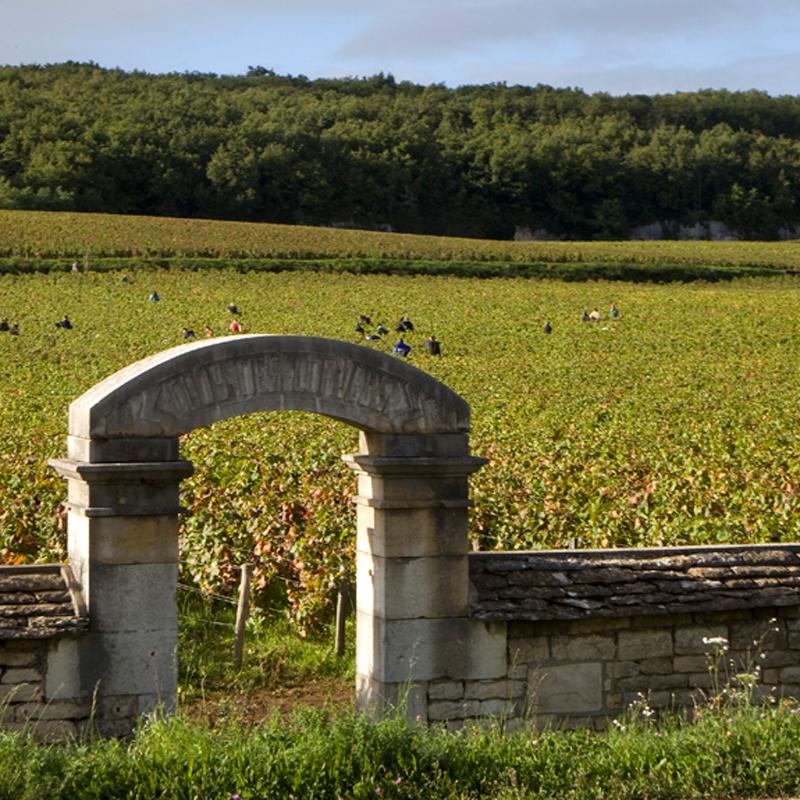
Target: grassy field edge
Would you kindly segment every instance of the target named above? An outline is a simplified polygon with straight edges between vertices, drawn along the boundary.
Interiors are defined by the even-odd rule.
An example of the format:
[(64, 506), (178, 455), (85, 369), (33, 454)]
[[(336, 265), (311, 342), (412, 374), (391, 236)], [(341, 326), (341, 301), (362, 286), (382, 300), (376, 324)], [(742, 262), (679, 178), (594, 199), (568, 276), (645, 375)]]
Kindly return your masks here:
[[(503, 262), (365, 258), (272, 259), (238, 258), (168, 258), (115, 257), (111, 258), (94, 258), (82, 265), (81, 269), (92, 272), (158, 270), (233, 270), (241, 272), (304, 272), (403, 275), (440, 275), (473, 278), (547, 278), (568, 281), (603, 280), (658, 283), (729, 280), (742, 277), (770, 277), (786, 274), (784, 269), (752, 265), (720, 266), (672, 263), (667, 262), (647, 264), (618, 262)], [(29, 259), (0, 257), (0, 274), (27, 274), (69, 271), (72, 265), (62, 259)]]

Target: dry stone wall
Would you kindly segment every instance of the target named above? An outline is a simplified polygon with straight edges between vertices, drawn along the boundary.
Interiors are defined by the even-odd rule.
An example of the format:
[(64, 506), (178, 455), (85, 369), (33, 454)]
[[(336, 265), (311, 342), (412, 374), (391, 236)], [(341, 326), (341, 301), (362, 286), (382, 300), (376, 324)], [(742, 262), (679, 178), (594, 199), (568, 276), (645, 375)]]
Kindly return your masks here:
[(761, 700), (800, 696), (800, 545), (766, 545), (743, 547), (470, 554), (470, 609), (475, 624), (505, 624), (505, 675), (489, 680), (438, 680), (427, 684), (428, 720), (445, 722), (451, 729), (492, 714), (501, 718), (509, 728), (527, 723), (603, 728), (632, 704), (646, 701), (652, 709), (691, 709), (738, 674), (752, 675), (754, 697)]

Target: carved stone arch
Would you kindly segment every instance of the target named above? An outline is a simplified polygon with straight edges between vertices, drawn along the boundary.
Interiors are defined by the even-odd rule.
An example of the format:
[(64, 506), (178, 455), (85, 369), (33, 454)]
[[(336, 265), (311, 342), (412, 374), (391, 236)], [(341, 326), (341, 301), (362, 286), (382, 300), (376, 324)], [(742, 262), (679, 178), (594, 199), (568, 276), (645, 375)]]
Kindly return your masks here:
[(491, 678), (503, 671), (500, 644), (489, 629), (468, 620), (467, 477), (485, 462), (468, 454), (469, 407), (462, 398), (432, 377), (401, 360), (362, 346), (317, 337), (254, 335), (207, 340), (176, 347), (137, 362), (102, 381), (72, 403), (69, 414), (68, 459), (51, 462), (69, 483), (68, 518), (69, 558), (88, 607), (91, 630), (75, 650), (82, 692), (102, 698), (127, 698), (131, 726), (137, 715), (159, 704), (172, 708), (175, 703), (177, 623), (174, 597), (177, 578), (178, 485), (193, 469), (178, 453), (178, 436), (199, 427), (240, 414), (278, 410), (310, 411), (341, 420), (360, 429), (360, 451), (344, 458), (359, 476), (357, 503), (357, 696), (360, 707), (382, 708), (398, 701), (400, 687), (410, 687), (405, 712), (414, 718), (427, 715), (427, 682), (443, 678)]

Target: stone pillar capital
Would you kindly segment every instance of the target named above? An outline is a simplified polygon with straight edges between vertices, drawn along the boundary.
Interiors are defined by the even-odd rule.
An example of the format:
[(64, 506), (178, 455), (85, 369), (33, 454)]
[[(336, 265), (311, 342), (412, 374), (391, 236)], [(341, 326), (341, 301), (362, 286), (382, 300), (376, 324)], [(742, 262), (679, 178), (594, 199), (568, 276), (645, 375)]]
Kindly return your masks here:
[(466, 477), (479, 470), (489, 461), (485, 458), (470, 456), (442, 457), (387, 457), (366, 455), (355, 453), (342, 456), (346, 464), (357, 473), (386, 478), (411, 478), (428, 477), (437, 478)]
[(193, 473), (193, 467), (190, 461), (94, 463), (63, 459), (53, 459), (48, 462), (60, 475), (68, 480), (68, 509), (87, 517), (112, 516), (152, 516), (177, 513), (181, 510), (178, 501), (178, 484)]

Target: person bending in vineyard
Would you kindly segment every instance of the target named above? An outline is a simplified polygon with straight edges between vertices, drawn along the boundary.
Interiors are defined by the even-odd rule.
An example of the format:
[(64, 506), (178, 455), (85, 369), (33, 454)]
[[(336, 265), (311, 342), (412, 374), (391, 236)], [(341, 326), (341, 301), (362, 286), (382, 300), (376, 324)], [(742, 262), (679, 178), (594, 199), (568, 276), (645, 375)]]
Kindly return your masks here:
[(440, 343), (432, 333), (425, 342), (425, 346), (431, 356), (441, 356), (441, 348)]
[(398, 340), (393, 349), (393, 353), (402, 357), (405, 358), (408, 356), (412, 348), (401, 337)]

